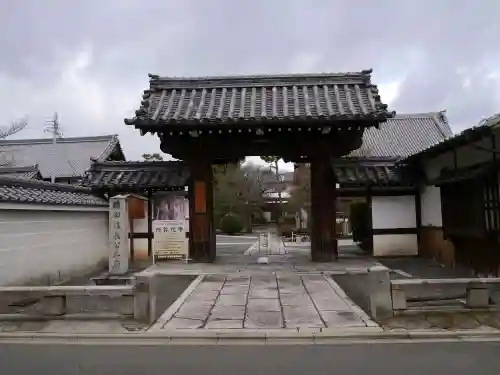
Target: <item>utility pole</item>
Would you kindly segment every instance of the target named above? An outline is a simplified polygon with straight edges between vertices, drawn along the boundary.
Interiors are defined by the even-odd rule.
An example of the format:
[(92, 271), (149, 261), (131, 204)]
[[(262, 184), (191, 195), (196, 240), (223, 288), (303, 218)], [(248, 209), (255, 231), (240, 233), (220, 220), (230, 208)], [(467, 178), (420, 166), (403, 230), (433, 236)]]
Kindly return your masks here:
[[(58, 120), (58, 114), (59, 113), (55, 112), (52, 118), (52, 119), (47, 122), (47, 128), (43, 131), (51, 133), (52, 137), (52, 143), (53, 153), (54, 159), (56, 156), (56, 150), (57, 138), (63, 135), (61, 134), (60, 129), (60, 124)], [(54, 183), (55, 181), (55, 170), (53, 170), (51, 177), (51, 182)]]

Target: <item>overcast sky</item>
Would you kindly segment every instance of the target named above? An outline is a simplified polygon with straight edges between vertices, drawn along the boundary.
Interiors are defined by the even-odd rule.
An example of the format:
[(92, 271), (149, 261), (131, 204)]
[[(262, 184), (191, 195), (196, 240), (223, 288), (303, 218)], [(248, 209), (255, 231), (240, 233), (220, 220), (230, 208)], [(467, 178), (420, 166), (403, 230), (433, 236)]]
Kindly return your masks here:
[(500, 111), (500, 1), (492, 0), (344, 0), (66, 0), (0, 0), (0, 125), (6, 125), (14, 118), (29, 116), (29, 127), (17, 137), (29, 138), (49, 136), (43, 132), (45, 119), (58, 110), (64, 136), (81, 136), (119, 134), (127, 159), (139, 159), (143, 152), (159, 152), (159, 143), (155, 136), (140, 136), (139, 132), (123, 123), (123, 118), (130, 117), (139, 106), (142, 92), (148, 85), (147, 72), (172, 76), (268, 73), (356, 71), (373, 67), (373, 82), (379, 85), (383, 101), (398, 112), (426, 112), (446, 109), (454, 132), (473, 125), (483, 118)]

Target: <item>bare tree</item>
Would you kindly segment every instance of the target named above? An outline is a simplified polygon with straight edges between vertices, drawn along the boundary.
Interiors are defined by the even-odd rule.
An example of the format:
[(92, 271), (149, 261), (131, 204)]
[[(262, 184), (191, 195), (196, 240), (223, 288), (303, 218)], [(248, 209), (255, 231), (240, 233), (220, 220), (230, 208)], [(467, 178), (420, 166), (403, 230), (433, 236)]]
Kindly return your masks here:
[(5, 127), (1, 126), (0, 129), (0, 139), (3, 139), (17, 133), (25, 128), (28, 124), (28, 122), (26, 118), (22, 118), (24, 119), (16, 120), (12, 121), (10, 125)]
[[(0, 140), (8, 137), (19, 132), (25, 128), (28, 124), (28, 120), (25, 118), (17, 120), (13, 120), (9, 126), (0, 126)], [(12, 151), (12, 149), (6, 150), (0, 150), (0, 166), (8, 166), (12, 164), (14, 160), (9, 160), (5, 157), (6, 153)]]

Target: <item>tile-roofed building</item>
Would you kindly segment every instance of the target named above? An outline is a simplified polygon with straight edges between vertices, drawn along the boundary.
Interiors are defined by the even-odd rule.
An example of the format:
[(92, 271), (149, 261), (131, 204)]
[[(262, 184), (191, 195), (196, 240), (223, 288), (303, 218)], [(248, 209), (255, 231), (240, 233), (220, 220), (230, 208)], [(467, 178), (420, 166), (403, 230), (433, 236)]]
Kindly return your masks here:
[(416, 181), (415, 175), (409, 172), (405, 167), (397, 165), (398, 159), (394, 158), (344, 158), (332, 160), (332, 167), (335, 173), (337, 183), (342, 187), (379, 186), (413, 186)]
[(399, 114), (392, 118), (388, 119), (386, 123), (381, 123), (379, 129), (373, 128), (366, 129), (363, 136), (363, 143), (361, 147), (350, 154), (349, 157), (397, 157), (402, 158), (419, 152), (444, 140), (453, 135), (444, 111), (440, 112), (436, 112), (411, 114)]
[(106, 136), (61, 138), (59, 138), (54, 146), (51, 138), (37, 139), (0, 140), (0, 163), (4, 167), (27, 167), (37, 164), (43, 179), (49, 181), (54, 173), (57, 182), (69, 182), (82, 177), (91, 164), (91, 157), (99, 161), (114, 160), (125, 160), (117, 135), (108, 135)]
[(187, 186), (190, 175), (189, 167), (181, 161), (136, 161), (132, 162), (114, 161), (101, 162), (95, 161), (88, 170), (83, 181), (83, 185), (99, 190), (129, 192), (140, 192), (148, 189), (155, 190), (174, 190), (178, 189), (183, 190)]
[[(420, 113), (410, 114), (398, 114), (393, 118), (389, 118), (385, 123), (381, 123), (379, 128), (369, 128), (364, 131), (363, 138), (363, 143), (360, 148), (350, 153), (345, 159), (353, 160), (358, 159), (361, 164), (367, 159), (393, 159), (391, 160), (403, 159), (442, 142), (453, 135), (446, 116), (445, 111), (439, 112)], [(297, 178), (303, 172), (296, 164), (295, 173)], [(336, 163), (343, 162), (337, 159)]]
[(495, 114), (495, 115), (485, 118), (477, 125), (466, 129), (456, 134), (452, 134), (429, 146), (407, 156), (405, 160), (407, 162), (412, 162), (426, 156), (436, 155), (442, 152), (444, 152), (458, 146), (466, 144), (477, 140), (489, 134), (500, 127), (500, 114)]
[(303, 74), (205, 77), (161, 77), (157, 75), (150, 75), (150, 88), (144, 93), (140, 108), (133, 119), (125, 119), (126, 124), (142, 127), (146, 130), (153, 130), (155, 126), (183, 124), (190, 127), (196, 127), (203, 124), (233, 124), (237, 122), (258, 122), (265, 121), (269, 124), (287, 122), (291, 120), (301, 121), (350, 120), (384, 121), (393, 115), (381, 101), (376, 85), (371, 83), (371, 70), (352, 73)]
[(19, 178), (30, 179), (41, 180), (42, 176), (39, 170), (38, 165), (31, 165), (33, 166), (15, 167), (0, 167), (0, 177), (8, 177)]
[(44, 181), (30, 180), (19, 178), (8, 178), (0, 176), (0, 202), (5, 203), (41, 204), (54, 205), (66, 205), (89, 206), (108, 206), (108, 202), (103, 198), (93, 195), (89, 189), (66, 184), (49, 183)]

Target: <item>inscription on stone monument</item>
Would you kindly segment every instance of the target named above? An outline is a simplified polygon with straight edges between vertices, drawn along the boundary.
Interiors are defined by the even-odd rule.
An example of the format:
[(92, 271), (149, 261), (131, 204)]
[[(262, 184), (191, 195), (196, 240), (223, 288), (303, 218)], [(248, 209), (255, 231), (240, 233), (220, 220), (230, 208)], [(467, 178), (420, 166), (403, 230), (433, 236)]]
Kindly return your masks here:
[(109, 274), (119, 275), (124, 274), (128, 271), (129, 251), (128, 231), (127, 208), (127, 201), (125, 197), (118, 196), (110, 199), (110, 209), (109, 222), (110, 226), (109, 230), (110, 242), (109, 267)]

